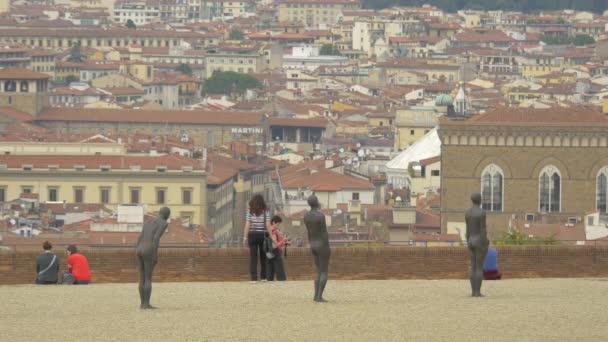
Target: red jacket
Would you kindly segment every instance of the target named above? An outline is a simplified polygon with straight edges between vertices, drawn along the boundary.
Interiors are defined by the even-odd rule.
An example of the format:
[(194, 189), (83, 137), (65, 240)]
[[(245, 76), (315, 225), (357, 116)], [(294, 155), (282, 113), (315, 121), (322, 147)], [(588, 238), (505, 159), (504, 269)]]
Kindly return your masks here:
[(277, 248), (281, 251), (283, 251), (285, 243), (286, 242), (284, 238), (279, 232), (276, 228), (274, 228), (272, 229), (272, 233), (275, 237), (277, 242)]
[(74, 253), (69, 256), (67, 261), (68, 261), (70, 271), (73, 275), (76, 281), (80, 281), (91, 280), (91, 275), (88, 262), (85, 256), (78, 253)]

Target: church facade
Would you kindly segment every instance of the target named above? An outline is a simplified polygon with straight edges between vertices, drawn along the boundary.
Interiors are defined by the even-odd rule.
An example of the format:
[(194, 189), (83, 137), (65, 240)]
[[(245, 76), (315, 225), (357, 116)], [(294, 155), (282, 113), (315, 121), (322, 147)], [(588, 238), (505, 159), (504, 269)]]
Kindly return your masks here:
[(442, 144), (441, 162), (442, 166), (441, 183), (441, 220), (442, 232), (465, 235), (464, 212), (471, 204), (470, 194), (477, 191), (482, 193), (482, 206), (487, 213), (488, 234), (493, 238), (498, 238), (502, 232), (508, 231), (510, 219), (552, 223), (559, 217), (571, 223), (580, 223), (586, 214), (596, 212), (605, 213), (607, 205), (608, 153), (608, 116), (588, 107), (533, 109), (503, 108), (469, 118), (457, 117), (443, 117), (439, 126), (439, 134)]

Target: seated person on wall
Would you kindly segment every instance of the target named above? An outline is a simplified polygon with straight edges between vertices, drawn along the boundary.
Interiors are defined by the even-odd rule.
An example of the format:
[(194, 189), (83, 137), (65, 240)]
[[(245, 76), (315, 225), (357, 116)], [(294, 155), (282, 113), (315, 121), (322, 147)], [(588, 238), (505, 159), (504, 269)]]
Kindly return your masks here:
[(35, 281), (36, 284), (40, 285), (44, 285), (57, 284), (58, 280), (59, 264), (59, 259), (56, 255), (52, 253), (52, 245), (49, 241), (45, 241), (43, 244), (44, 253), (37, 257), (36, 262), (36, 269), (37, 275)]
[(498, 271), (497, 266), (497, 252), (495, 248), (489, 248), (484, 262), (483, 269), (483, 274), (484, 280), (501, 280), (502, 274)]
[(89, 266), (88, 261), (85, 256), (79, 253), (75, 245), (69, 245), (67, 248), (68, 256), (68, 267), (69, 273), (73, 274), (74, 280), (74, 285), (85, 285), (90, 284), (91, 280), (91, 275)]

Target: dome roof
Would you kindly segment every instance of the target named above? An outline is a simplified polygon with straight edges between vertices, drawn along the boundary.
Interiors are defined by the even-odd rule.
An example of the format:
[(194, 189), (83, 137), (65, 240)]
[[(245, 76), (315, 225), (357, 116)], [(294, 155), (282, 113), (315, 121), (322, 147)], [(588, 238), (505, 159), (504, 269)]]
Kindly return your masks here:
[(442, 95), (438, 95), (435, 100), (435, 105), (438, 106), (448, 106), (453, 104), (453, 100), (451, 96), (447, 94), (440, 94)]

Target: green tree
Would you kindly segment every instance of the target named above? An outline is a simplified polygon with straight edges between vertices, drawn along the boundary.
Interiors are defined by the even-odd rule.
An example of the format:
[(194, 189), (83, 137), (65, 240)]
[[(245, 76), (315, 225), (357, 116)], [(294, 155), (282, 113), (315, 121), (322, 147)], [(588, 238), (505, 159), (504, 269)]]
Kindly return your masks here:
[(583, 46), (595, 43), (595, 39), (588, 35), (582, 34), (574, 36), (553, 36), (543, 35), (540, 40), (549, 45), (566, 45), (573, 44), (577, 46)]
[(191, 76), (193, 75), (193, 72), (191, 68), (188, 64), (182, 63), (174, 70), (180, 72), (186, 75)]
[(82, 53), (81, 46), (80, 42), (74, 42), (71, 47), (69, 56), (65, 59), (69, 62), (78, 63), (84, 62), (86, 60), (86, 56)]
[(232, 29), (234, 30), (231, 30), (229, 36), (229, 40), (243, 40), (244, 38), (244, 33), (241, 31), (236, 29)]
[(130, 29), (136, 29), (136, 26), (134, 22), (130, 19), (128, 19), (126, 23), (126, 27)]
[(576, 35), (573, 39), (573, 44), (577, 46), (581, 46), (593, 44), (595, 43), (595, 39), (592, 37), (588, 35), (583, 34), (581, 35)]
[(241, 93), (245, 92), (247, 89), (258, 88), (262, 88), (262, 83), (253, 76), (230, 71), (225, 72), (219, 71), (215, 71), (212, 76), (203, 83), (202, 95), (213, 94), (229, 94), (234, 92)]
[(319, 52), (320, 55), (340, 55), (340, 51), (337, 48), (337, 47), (332, 44), (323, 44)]
[(68, 85), (73, 82), (78, 82), (79, 80), (80, 79), (76, 76), (72, 75), (67, 75), (65, 79), (65, 84)]
[(559, 241), (556, 240), (554, 235), (546, 238), (538, 237), (531, 237), (527, 234), (523, 233), (518, 230), (514, 229), (510, 229), (509, 231), (503, 233), (499, 240), (495, 241), (495, 245), (499, 246), (506, 245), (558, 245)]

